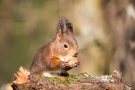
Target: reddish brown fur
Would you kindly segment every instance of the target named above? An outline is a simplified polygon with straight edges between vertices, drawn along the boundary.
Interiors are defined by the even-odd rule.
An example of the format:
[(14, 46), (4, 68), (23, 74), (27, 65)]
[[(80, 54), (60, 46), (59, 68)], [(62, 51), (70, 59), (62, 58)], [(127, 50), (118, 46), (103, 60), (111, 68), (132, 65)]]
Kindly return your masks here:
[[(60, 69), (64, 70), (65, 74), (67, 70), (71, 68), (75, 67), (79, 65), (78, 58), (77, 60), (78, 47), (77, 42), (74, 37), (73, 32), (72, 26), (68, 19), (64, 18), (60, 18), (57, 28), (56, 37), (50, 42), (46, 45), (39, 49), (35, 56), (30, 68), (31, 73), (42, 74), (40, 73), (49, 72), (54, 72)], [(61, 61), (60, 57), (64, 57), (64, 60), (68, 59), (66, 60), (68, 61)], [(64, 45), (66, 44), (68, 48), (65, 48)], [(65, 26), (66, 28), (63, 27)], [(72, 59), (74, 60), (69, 60)]]

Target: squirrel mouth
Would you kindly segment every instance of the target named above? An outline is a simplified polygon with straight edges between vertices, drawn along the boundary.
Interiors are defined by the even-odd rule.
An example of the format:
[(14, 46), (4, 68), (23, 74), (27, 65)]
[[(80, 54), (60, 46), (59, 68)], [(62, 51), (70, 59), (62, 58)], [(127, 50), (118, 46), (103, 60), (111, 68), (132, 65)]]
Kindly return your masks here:
[(76, 53), (72, 56), (74, 57), (77, 57), (78, 53)]

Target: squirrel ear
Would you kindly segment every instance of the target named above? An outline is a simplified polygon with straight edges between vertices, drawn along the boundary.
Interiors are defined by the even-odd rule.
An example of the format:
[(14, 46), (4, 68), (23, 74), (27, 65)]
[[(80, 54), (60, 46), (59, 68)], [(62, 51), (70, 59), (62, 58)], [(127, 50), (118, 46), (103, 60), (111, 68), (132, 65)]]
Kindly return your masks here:
[(66, 19), (68, 18), (65, 18), (66, 30), (69, 31), (73, 33), (73, 27), (71, 22), (70, 21), (70, 20)]
[(61, 39), (60, 38), (62, 37), (64, 28), (64, 23), (62, 18), (59, 18), (59, 20), (57, 26), (57, 32), (56, 30), (57, 38)]
[(63, 32), (60, 28), (59, 31), (58, 29), (56, 33), (57, 39), (61, 39), (63, 35)]

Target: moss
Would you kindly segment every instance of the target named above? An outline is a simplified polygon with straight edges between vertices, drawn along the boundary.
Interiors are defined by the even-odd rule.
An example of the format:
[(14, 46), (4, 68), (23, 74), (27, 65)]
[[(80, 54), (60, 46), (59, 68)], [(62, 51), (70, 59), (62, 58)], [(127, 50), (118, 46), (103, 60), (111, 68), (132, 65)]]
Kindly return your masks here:
[(86, 78), (91, 77), (91, 75), (87, 73), (81, 73), (79, 74), (73, 74), (67, 77), (61, 77), (57, 76), (51, 77), (46, 77), (44, 78), (48, 78), (54, 82), (55, 81), (59, 83), (63, 83), (67, 85), (69, 85), (69, 84), (77, 82), (78, 80), (82, 78)]
[(75, 75), (71, 75), (67, 77), (66, 78), (63, 82), (63, 83), (68, 84), (70, 84), (76, 82), (78, 80), (77, 75), (73, 74)]
[(49, 78), (53, 81), (56, 81), (60, 83), (63, 82), (62, 78), (58, 76), (53, 76), (55, 77), (47, 77)]
[(65, 82), (63, 83), (69, 84), (79, 81), (79, 79), (83, 78), (87, 78), (92, 76), (91, 75), (87, 73), (81, 73), (79, 74), (73, 74), (66, 78)]

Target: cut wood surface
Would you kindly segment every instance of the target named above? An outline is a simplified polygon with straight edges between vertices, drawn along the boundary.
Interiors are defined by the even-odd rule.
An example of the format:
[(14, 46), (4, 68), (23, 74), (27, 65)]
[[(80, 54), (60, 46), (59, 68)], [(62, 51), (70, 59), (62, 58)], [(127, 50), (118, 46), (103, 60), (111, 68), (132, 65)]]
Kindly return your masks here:
[(68, 77), (45, 77), (40, 75), (30, 74), (30, 71), (22, 67), (20, 67), (19, 72), (18, 70), (17, 74), (14, 74), (14, 78), (12, 86), (13, 90), (135, 90), (127, 84), (128, 83), (123, 82), (122, 75), (122, 73), (116, 70), (114, 71), (112, 75), (111, 75), (93, 76), (87, 73), (84, 73), (71, 75)]

